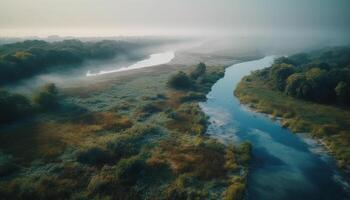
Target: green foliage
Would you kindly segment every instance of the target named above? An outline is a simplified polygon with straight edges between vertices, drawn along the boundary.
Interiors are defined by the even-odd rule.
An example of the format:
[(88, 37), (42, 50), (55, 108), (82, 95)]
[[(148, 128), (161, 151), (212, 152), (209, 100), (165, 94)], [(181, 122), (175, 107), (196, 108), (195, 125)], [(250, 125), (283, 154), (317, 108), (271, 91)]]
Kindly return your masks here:
[(284, 92), (288, 95), (295, 97), (322, 103), (326, 103), (329, 104), (338, 102), (344, 105), (350, 105), (347, 95), (350, 92), (347, 92), (346, 85), (350, 84), (350, 47), (343, 47), (341, 48), (335, 48), (324, 50), (301, 54), (297, 54), (287, 58), (283, 57), (276, 59), (272, 66), (266, 69), (255, 72), (260, 79), (266, 81), (274, 89)]
[(190, 174), (182, 174), (163, 192), (164, 197), (162, 199), (172, 200), (183, 199), (209, 199), (208, 191), (204, 189), (200, 188), (193, 188), (193, 185), (198, 185), (198, 182), (194, 176)]
[[(175, 91), (169, 88), (164, 84), (169, 77), (169, 71), (163, 70), (161, 77), (156, 76), (137, 78), (141, 83), (128, 85), (123, 83), (119, 87), (127, 92), (122, 92), (118, 89), (104, 89), (104, 95), (88, 95), (80, 98), (84, 98), (84, 102), (91, 102), (94, 111), (85, 110), (76, 114), (66, 116), (62, 109), (46, 113), (29, 122), (31, 126), (23, 126), (8, 132), (14, 134), (2, 134), (1, 141), (8, 138), (12, 140), (0, 144), (15, 142), (13, 146), (3, 144), (4, 150), (14, 156), (13, 162), (19, 160), (23, 157), (31, 156), (25, 167), (20, 166), (21, 170), (11, 172), (0, 181), (0, 196), (6, 199), (220, 199), (228, 184), (230, 178), (234, 173), (243, 178), (246, 174), (237, 174), (247, 167), (239, 163), (240, 152), (234, 147), (229, 155), (225, 145), (204, 135), (208, 119), (198, 105), (199, 100), (205, 98), (206, 93), (215, 81), (223, 75), (223, 67), (210, 66), (207, 71), (196, 79), (191, 79), (193, 84), (190, 89)], [(100, 101), (106, 95), (114, 97), (108, 108), (95, 106), (95, 102)], [(142, 112), (149, 113), (158, 112), (143, 122), (135, 122), (129, 119), (137, 118)], [(69, 45), (79, 49), (82, 44), (72, 40)], [(31, 55), (19, 52), (18, 57), (24, 58)], [(48, 87), (42, 90), (52, 95), (53, 90)], [(157, 87), (149, 85), (142, 83), (156, 83)], [(235, 169), (226, 166), (226, 162), (232, 165)], [(18, 149), (19, 144), (25, 144), (23, 148)], [(51, 152), (55, 152), (53, 156), (45, 156)], [(46, 44), (37, 44), (39, 48)], [(24, 153), (23, 149), (29, 151)], [(17, 138), (22, 139), (17, 142)]]
[(189, 92), (186, 96), (182, 97), (181, 100), (182, 102), (197, 101), (202, 101), (206, 100), (206, 95), (202, 93), (194, 92)]
[(350, 104), (349, 102), (350, 100), (350, 86), (346, 83), (342, 81), (340, 82), (339, 82), (335, 88), (335, 90), (337, 97), (338, 101), (343, 104)]
[(201, 62), (202, 63), (200, 63), (196, 66), (195, 70), (194, 70), (190, 73), (190, 77), (193, 79), (196, 79), (201, 76), (205, 74), (206, 72), (206, 66), (205, 64)]
[(101, 165), (106, 163), (110, 163), (113, 161), (110, 154), (106, 151), (100, 148), (96, 147), (92, 147), (79, 153), (77, 157), (77, 160), (82, 163), (92, 165)]
[(133, 126), (133, 127), (126, 130), (120, 135), (119, 135), (113, 139), (107, 142), (107, 148), (111, 153), (113, 156), (113, 160), (117, 160), (135, 155), (139, 153), (142, 146), (154, 137), (161, 134), (159, 127), (151, 125), (143, 124), (137, 124)]
[(275, 64), (271, 67), (270, 76), (269, 74), (272, 83), (278, 90), (283, 91), (285, 88), (285, 80), (294, 72), (293, 67), (292, 65), (284, 63), (280, 63), (282, 64)]
[(32, 107), (30, 101), (25, 97), (19, 94), (12, 94), (4, 90), (0, 90), (0, 114), (1, 112), (0, 119), (0, 124), (12, 122), (16, 120), (24, 117), (29, 115), (32, 111)]
[(245, 188), (245, 184), (243, 183), (234, 183), (230, 185), (225, 192), (223, 200), (238, 200), (243, 199)]
[(248, 165), (249, 160), (250, 162), (251, 156), (251, 148), (252, 148), (250, 143), (249, 142), (245, 142), (241, 144), (240, 145), (237, 149), (238, 159), (241, 164)]
[(140, 178), (145, 171), (146, 167), (145, 162), (145, 160), (139, 155), (128, 158), (124, 159), (123, 159), (119, 161), (117, 166), (116, 167), (116, 175), (117, 179), (120, 183), (128, 185), (134, 185), (138, 178)]
[(142, 112), (151, 114), (154, 113), (161, 111), (161, 108), (156, 104), (158, 103), (149, 103), (145, 105), (144, 105), (141, 110)]
[(56, 84), (51, 83), (46, 85), (38, 92), (38, 93), (34, 95), (33, 100), (34, 104), (38, 106), (40, 108), (46, 110), (51, 110), (57, 107), (58, 103), (58, 91), (55, 85)]
[[(349, 129), (350, 125), (350, 114), (349, 110), (343, 107), (339, 107), (332, 105), (325, 105), (290, 97), (291, 94), (296, 95), (299, 91), (303, 92), (304, 88), (302, 87), (307, 81), (306, 75), (300, 72), (292, 75), (287, 79), (288, 85), (285, 90), (291, 93), (286, 94), (271, 89), (265, 80), (261, 80), (261, 77), (259, 73), (254, 73), (248, 76), (251, 81), (244, 81), (248, 78), (245, 78), (240, 82), (235, 91), (235, 95), (239, 98), (242, 103), (248, 104), (257, 111), (283, 117), (281, 121), (283, 127), (289, 128), (294, 132), (307, 132), (312, 134), (312, 136), (322, 140), (325, 145), (333, 154), (337, 160), (340, 167), (344, 167), (349, 173), (350, 169), (350, 152), (349, 148), (350, 144), (350, 133)], [(339, 89), (345, 86), (344, 84), (340, 84), (338, 89)], [(294, 93), (291, 92), (294, 87)]]
[(310, 89), (306, 83), (305, 85), (306, 79), (306, 78), (304, 74), (300, 73), (296, 73), (291, 75), (287, 78), (286, 90), (285, 88), (285, 90), (286, 94), (297, 97), (301, 97), (309, 95), (308, 94)]
[(97, 42), (82, 42), (78, 40), (66, 40), (58, 42), (49, 43), (44, 41), (36, 40), (27, 40), (27, 41), (4, 45), (0, 46), (0, 54), (2, 55), (0, 58), (0, 83), (4, 83), (17, 81), (20, 79), (27, 78), (39, 73), (46, 71), (44, 70), (59, 68), (59, 69), (71, 67), (73, 65), (80, 64), (87, 59), (105, 59), (114, 57), (117, 54), (122, 54), (127, 55), (131, 54), (128, 50), (131, 48), (136, 48), (137, 45), (126, 42), (106, 40)]
[(14, 163), (13, 157), (9, 155), (7, 155), (0, 151), (0, 177), (5, 176), (9, 174), (17, 169), (17, 167)]
[(204, 74), (201, 79), (200, 82), (202, 84), (210, 84), (210, 85), (215, 83), (219, 78), (223, 77), (224, 73), (225, 72), (217, 71), (219, 72), (215, 71), (213, 72)]
[(181, 71), (176, 74), (170, 77), (170, 79), (168, 81), (168, 85), (173, 88), (176, 89), (185, 90), (190, 88), (194, 85), (193, 84), (191, 80), (187, 74), (182, 71)]

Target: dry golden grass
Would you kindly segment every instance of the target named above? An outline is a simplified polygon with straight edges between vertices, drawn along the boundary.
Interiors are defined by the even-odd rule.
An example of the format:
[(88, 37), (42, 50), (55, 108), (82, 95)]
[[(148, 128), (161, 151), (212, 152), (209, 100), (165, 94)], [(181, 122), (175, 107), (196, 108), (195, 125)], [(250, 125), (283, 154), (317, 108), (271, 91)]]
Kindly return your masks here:
[(226, 176), (227, 171), (225, 167), (225, 154), (223, 151), (223, 145), (221, 149), (214, 145), (212, 147), (210, 143), (199, 142), (199, 144), (194, 143), (187, 143), (188, 141), (184, 143), (178, 141), (174, 138), (168, 140), (162, 141), (157, 148), (152, 151), (152, 156), (146, 162), (151, 166), (155, 166), (168, 165), (174, 174), (190, 173), (196, 176), (201, 179), (205, 180), (209, 180), (215, 178), (221, 178)]

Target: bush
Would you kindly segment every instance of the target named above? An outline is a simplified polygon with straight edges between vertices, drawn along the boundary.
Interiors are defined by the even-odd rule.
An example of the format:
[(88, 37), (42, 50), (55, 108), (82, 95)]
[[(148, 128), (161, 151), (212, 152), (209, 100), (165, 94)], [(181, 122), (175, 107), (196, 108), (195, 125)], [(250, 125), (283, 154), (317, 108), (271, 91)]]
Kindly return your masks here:
[(140, 149), (143, 145), (148, 144), (147, 140), (151, 140), (153, 135), (154, 136), (161, 133), (158, 127), (150, 125), (143, 125), (137, 124), (132, 127), (126, 130), (119, 135), (114, 139), (110, 140), (107, 144), (107, 149), (112, 152), (113, 156), (115, 160), (119, 160), (121, 158), (129, 157), (135, 155), (139, 153)]
[(240, 165), (241, 164), (247, 165), (251, 158), (251, 148), (252, 148), (250, 143), (249, 142), (245, 142), (243, 143), (238, 147), (237, 151), (238, 155), (238, 160), (240, 161)]
[(112, 193), (114, 188), (117, 184), (117, 180), (114, 167), (104, 166), (99, 173), (95, 175), (91, 178), (87, 188), (87, 192), (88, 191), (90, 195), (97, 194), (108, 194)]
[(93, 147), (79, 153), (77, 159), (80, 162), (85, 164), (94, 165), (101, 165), (107, 163), (112, 162), (112, 159), (110, 154), (106, 151), (100, 148), (96, 147)]
[(0, 124), (5, 123), (13, 122), (14, 121), (29, 115), (32, 110), (32, 107), (29, 100), (25, 97), (21, 95), (17, 94), (12, 94), (4, 90), (0, 90)]
[(349, 102), (350, 100), (350, 88), (348, 84), (342, 81), (338, 83), (335, 89), (335, 91), (337, 96), (338, 102), (340, 102), (342, 104), (348, 104), (346, 103), (350, 104)]
[(140, 157), (142, 156), (134, 156), (129, 158), (120, 160), (118, 163), (116, 171), (116, 176), (119, 182), (123, 184), (132, 185), (133, 185), (145, 170), (146, 168), (145, 160)]
[(200, 80), (200, 83), (205, 84), (211, 84), (215, 83), (218, 79), (224, 76), (224, 72), (211, 72), (213, 73), (208, 73), (204, 74)]
[(201, 76), (205, 74), (206, 70), (206, 66), (205, 64), (201, 62), (202, 63), (200, 63), (196, 66), (195, 70), (190, 73), (190, 77), (193, 79), (196, 79)]
[(187, 74), (182, 71), (181, 71), (176, 74), (170, 77), (170, 79), (168, 81), (168, 85), (173, 88), (176, 89), (188, 89), (192, 87), (193, 85), (192, 81), (191, 80), (188, 76)]
[(243, 198), (245, 189), (245, 184), (241, 183), (234, 183), (230, 185), (225, 192), (224, 200), (239, 200)]
[(206, 95), (202, 93), (193, 92), (189, 92), (187, 95), (181, 98), (181, 102), (196, 101), (205, 101), (206, 99)]
[(13, 157), (9, 155), (3, 154), (5, 153), (0, 152), (0, 177), (3, 176), (5, 176), (9, 174), (15, 170), (17, 169), (17, 167), (13, 162)]
[(40, 108), (47, 110), (49, 110), (53, 109), (57, 106), (58, 102), (58, 92), (56, 87), (55, 84), (51, 83), (46, 85), (38, 92), (38, 93), (34, 95), (33, 100), (34, 104), (35, 104)]
[(145, 105), (142, 107), (142, 112), (151, 114), (154, 113), (161, 111), (161, 108), (155, 103), (149, 103)]

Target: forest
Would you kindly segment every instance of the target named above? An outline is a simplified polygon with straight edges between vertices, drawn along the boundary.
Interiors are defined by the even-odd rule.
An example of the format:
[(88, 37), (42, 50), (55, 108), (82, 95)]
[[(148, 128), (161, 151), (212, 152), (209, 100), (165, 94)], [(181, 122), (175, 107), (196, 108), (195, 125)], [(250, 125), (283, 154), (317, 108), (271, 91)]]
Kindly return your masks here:
[(145, 43), (136, 43), (124, 41), (105, 40), (94, 42), (83, 42), (79, 40), (72, 39), (70, 40), (65, 40), (57, 42), (48, 42), (40, 40), (28, 40), (11, 44), (7, 44), (0, 46), (0, 84), (15, 82), (25, 78), (29, 78), (37, 74), (43, 73), (49, 70), (63, 70), (69, 68), (75, 67), (80, 64), (89, 59), (110, 59), (118, 55), (128, 56), (131, 58), (139, 56), (133, 51), (131, 51), (145, 46)]
[(281, 91), (290, 96), (306, 100), (327, 104), (335, 104), (345, 106), (350, 106), (350, 47), (338, 47), (336, 48), (331, 48), (315, 51), (308, 53), (301, 53), (293, 55), (289, 57), (281, 57), (275, 60), (275, 61), (271, 67), (255, 72), (258, 77), (263, 80), (273, 89)]

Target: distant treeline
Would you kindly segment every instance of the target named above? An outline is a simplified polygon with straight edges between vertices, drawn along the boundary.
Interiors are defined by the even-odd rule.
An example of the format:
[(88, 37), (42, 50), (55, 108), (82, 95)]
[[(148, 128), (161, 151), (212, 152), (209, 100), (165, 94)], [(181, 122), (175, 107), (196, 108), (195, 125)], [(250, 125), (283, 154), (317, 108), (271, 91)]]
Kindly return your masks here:
[(36, 74), (43, 72), (56, 66), (65, 67), (76, 64), (81, 64), (86, 59), (103, 59), (112, 58), (118, 54), (127, 55), (132, 55), (129, 53), (142, 45), (139, 44), (122, 41), (105, 40), (97, 42), (82, 42), (78, 40), (67, 40), (51, 43), (39, 40), (27, 40), (27, 41), (4, 45), (0, 46), (0, 83), (5, 83), (17, 81), (21, 79), (30, 77)]
[(321, 103), (332, 104), (350, 105), (350, 47), (338, 47), (307, 53), (298, 54), (288, 57), (283, 57), (276, 59), (272, 66), (270, 67), (256, 72), (256, 75), (263, 80), (272, 88), (283, 92), (288, 95), (298, 98), (309, 100)]

